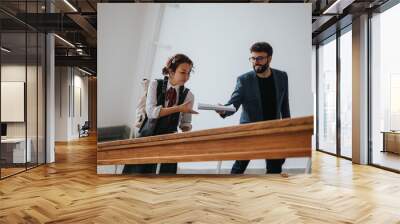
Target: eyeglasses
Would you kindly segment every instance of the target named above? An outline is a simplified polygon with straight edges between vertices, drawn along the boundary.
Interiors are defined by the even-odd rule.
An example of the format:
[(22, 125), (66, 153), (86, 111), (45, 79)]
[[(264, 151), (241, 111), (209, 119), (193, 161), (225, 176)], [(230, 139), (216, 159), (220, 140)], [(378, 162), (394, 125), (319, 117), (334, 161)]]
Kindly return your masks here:
[(256, 57), (250, 57), (249, 60), (251, 62), (257, 62), (265, 60), (267, 57), (268, 56), (260, 56)]

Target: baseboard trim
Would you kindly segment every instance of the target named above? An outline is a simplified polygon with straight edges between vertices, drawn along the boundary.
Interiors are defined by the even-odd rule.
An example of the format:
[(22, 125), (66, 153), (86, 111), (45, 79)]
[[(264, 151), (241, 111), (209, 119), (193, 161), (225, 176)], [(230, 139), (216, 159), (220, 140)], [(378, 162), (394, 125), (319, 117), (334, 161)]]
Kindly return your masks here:
[[(217, 174), (217, 170), (215, 169), (208, 169), (204, 170), (196, 169), (178, 169), (178, 174)], [(298, 173), (303, 173), (305, 172), (305, 168), (283, 168), (282, 172), (287, 173), (297, 174)], [(245, 174), (252, 174), (250, 175), (257, 174), (265, 174), (267, 170), (263, 169), (247, 169), (245, 172)], [(231, 169), (221, 169), (220, 173), (218, 174), (230, 174)]]
[[(203, 175), (218, 174), (216, 169), (180, 169), (178, 168), (177, 174), (190, 174), (188, 175), (196, 174)], [(97, 174), (102, 175), (120, 175), (122, 171), (122, 167), (117, 168), (113, 165), (103, 165), (100, 167), (98, 167)], [(282, 172), (285, 173), (294, 174), (298, 174), (305, 173), (305, 168), (283, 168)], [(263, 175), (267, 172), (266, 171), (265, 169), (247, 169), (244, 174), (255, 175)], [(220, 173), (219, 174), (223, 175), (230, 174), (231, 169), (221, 169)]]

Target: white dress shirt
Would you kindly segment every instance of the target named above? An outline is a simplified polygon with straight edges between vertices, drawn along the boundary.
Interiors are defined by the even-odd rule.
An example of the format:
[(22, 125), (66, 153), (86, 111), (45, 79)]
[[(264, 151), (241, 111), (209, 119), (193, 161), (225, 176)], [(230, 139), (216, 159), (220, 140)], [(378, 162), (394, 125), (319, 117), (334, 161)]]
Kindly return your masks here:
[[(160, 111), (162, 107), (166, 107), (168, 104), (168, 100), (166, 99), (163, 106), (162, 106), (163, 105), (157, 106), (157, 80), (152, 80), (149, 85), (146, 102), (146, 112), (149, 119), (154, 119), (159, 118)], [(178, 125), (181, 130), (184, 128), (188, 128), (188, 130), (191, 130), (192, 128), (191, 122), (192, 118), (192, 114), (190, 113), (180, 113), (179, 121), (179, 125)], [(175, 88), (177, 95), (176, 103), (174, 105), (175, 107), (178, 103), (179, 95), (179, 86), (178, 85), (174, 86), (168, 81), (166, 92), (170, 87)], [(191, 91), (189, 91), (186, 96), (184, 103), (187, 102), (191, 102), (192, 107), (193, 107), (194, 101), (194, 96)]]

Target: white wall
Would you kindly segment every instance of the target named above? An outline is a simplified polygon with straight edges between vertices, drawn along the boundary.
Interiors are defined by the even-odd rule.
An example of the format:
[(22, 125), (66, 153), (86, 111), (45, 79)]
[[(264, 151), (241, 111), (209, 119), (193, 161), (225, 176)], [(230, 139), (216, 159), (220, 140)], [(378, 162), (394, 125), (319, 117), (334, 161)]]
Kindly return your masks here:
[[(250, 55), (249, 48), (256, 41), (267, 41), (274, 47), (274, 53), (271, 67), (287, 71), (289, 78), (290, 103), (293, 117), (313, 114), (313, 107), (311, 83), (311, 32), (307, 32), (311, 27), (311, 5), (303, 4), (226, 4), (222, 5), (210, 4), (195, 5), (191, 4), (176, 4), (177, 7), (166, 7), (159, 39), (159, 43), (170, 48), (158, 48), (152, 74), (160, 78), (160, 72), (168, 57), (179, 52), (186, 53), (195, 63), (195, 72), (187, 85), (194, 91), (197, 102), (214, 103), (224, 103), (228, 100), (236, 82), (238, 76), (252, 69), (248, 60)], [(218, 119), (214, 112), (202, 111), (200, 116), (196, 116), (193, 120), (194, 130), (237, 124), (240, 113), (227, 119)]]
[(98, 94), (98, 128), (102, 127), (122, 125), (126, 125), (132, 128), (134, 120), (136, 107), (140, 92), (140, 80), (144, 77), (150, 77), (149, 72), (152, 68), (154, 49), (153, 44), (157, 35), (157, 24), (159, 16), (162, 11), (160, 5), (156, 4), (98, 4)]
[[(74, 139), (79, 137), (79, 133), (77, 128), (78, 124), (81, 126), (88, 120), (88, 77), (86, 76), (81, 76), (84, 74), (80, 72), (81, 71), (75, 69), (74, 82), (73, 81), (74, 89), (74, 93), (72, 93), (76, 95), (73, 96), (74, 100), (74, 106), (73, 110), (75, 110), (75, 114), (74, 112), (73, 115), (71, 122), (72, 122), (72, 128), (71, 133)], [(80, 92), (79, 94), (78, 92), (79, 90)], [(80, 97), (79, 96), (80, 93)]]
[[(55, 141), (68, 141), (79, 137), (77, 128), (78, 124), (83, 125), (88, 119), (88, 77), (82, 75), (84, 74), (75, 68), (67, 67), (56, 67), (55, 74), (56, 72), (55, 83)], [(82, 117), (77, 108), (73, 106), (80, 103), (75, 100), (79, 100), (75, 96), (77, 93), (76, 88), (80, 88), (81, 90)]]
[[(1, 66), (1, 82), (24, 82), (26, 85), (26, 75), (28, 75), (28, 81), (31, 86), (36, 84), (36, 80), (34, 84), (32, 75), (36, 77), (36, 67), (32, 66), (28, 66), (15, 64), (10, 64)], [(36, 129), (36, 113), (34, 113), (37, 106), (35, 100), (36, 100), (36, 88), (27, 88), (27, 94), (28, 98), (26, 99), (29, 107), (29, 103), (35, 102), (32, 106), (32, 108), (27, 109), (28, 130), (28, 138)], [(27, 123), (23, 121), (24, 122), (7, 122), (7, 133), (8, 137), (24, 137), (26, 133), (25, 127)], [(22, 107), (22, 111), (24, 114), (24, 107)], [(6, 110), (8, 108), (2, 108), (2, 110)]]
[[(141, 63), (139, 59), (150, 58), (155, 45), (156, 49), (151, 69), (152, 78), (160, 78), (162, 69), (168, 57), (178, 53), (185, 53), (194, 61), (195, 71), (187, 85), (195, 93), (196, 103), (225, 103), (229, 98), (238, 76), (252, 69), (248, 60), (250, 46), (256, 41), (267, 41), (274, 47), (274, 54), (271, 66), (287, 72), (289, 77), (289, 92), (292, 117), (304, 116), (313, 114), (313, 97), (311, 88), (311, 4), (169, 4), (163, 5), (151, 4), (99, 4), (98, 23), (98, 86), (98, 116), (99, 127), (126, 124), (132, 124), (139, 90), (139, 80), (143, 77), (141, 72), (133, 71), (147, 71), (151, 63)], [(226, 119), (221, 119), (213, 112), (200, 110), (201, 114), (193, 117), (193, 129), (197, 130), (238, 124), (240, 113)], [(200, 164), (192, 163), (179, 164), (183, 169), (215, 168), (215, 163)], [(304, 167), (303, 160), (291, 159), (293, 167)], [(251, 162), (251, 167), (265, 168), (264, 161)], [(138, 40), (138, 36), (146, 35), (154, 38), (147, 38), (154, 41), (143, 42), (143, 39)], [(224, 162), (223, 167), (230, 168), (232, 162)], [(155, 29), (149, 29), (151, 23)], [(157, 22), (161, 19), (160, 28)], [(117, 28), (114, 24), (121, 24)], [(290, 162), (285, 165), (290, 166)]]
[(55, 141), (68, 141), (68, 118), (69, 114), (68, 111), (69, 105), (68, 86), (70, 82), (68, 72), (68, 67), (56, 67), (55, 70)]

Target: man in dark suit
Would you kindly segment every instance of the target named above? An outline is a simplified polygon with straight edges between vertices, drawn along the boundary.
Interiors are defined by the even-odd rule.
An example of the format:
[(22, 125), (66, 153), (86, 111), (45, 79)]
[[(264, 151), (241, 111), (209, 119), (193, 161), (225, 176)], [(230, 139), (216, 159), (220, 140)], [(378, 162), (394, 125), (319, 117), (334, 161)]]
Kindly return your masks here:
[[(273, 52), (271, 45), (265, 42), (257, 42), (250, 47), (251, 55), (249, 59), (253, 67), (253, 71), (248, 72), (238, 77), (236, 87), (232, 94), (230, 99), (226, 105), (232, 105), (237, 109), (242, 105), (242, 111), (240, 119), (240, 124), (285, 118), (290, 118), (290, 113), (288, 87), (288, 78), (286, 72), (270, 68)], [(283, 164), (286, 159), (266, 159), (266, 163), (267, 173), (281, 173)], [(231, 174), (243, 174), (249, 163), (249, 160), (236, 160), (232, 168)], [(235, 113), (229, 112), (217, 111), (224, 118)]]

